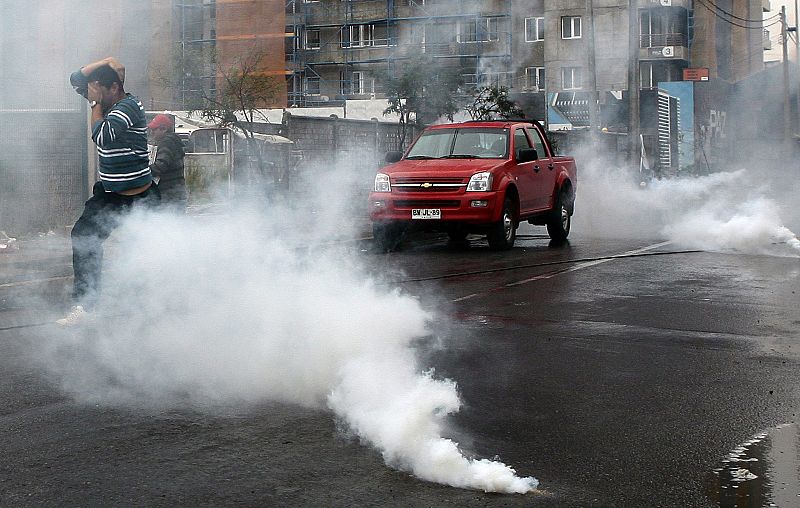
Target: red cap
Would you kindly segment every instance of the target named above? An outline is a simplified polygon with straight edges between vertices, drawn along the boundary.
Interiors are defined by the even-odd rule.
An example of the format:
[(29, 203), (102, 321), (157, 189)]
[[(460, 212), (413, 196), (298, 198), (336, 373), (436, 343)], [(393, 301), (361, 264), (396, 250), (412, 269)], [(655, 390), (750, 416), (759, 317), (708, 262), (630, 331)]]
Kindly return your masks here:
[(165, 127), (171, 130), (174, 126), (172, 118), (170, 116), (163, 114), (157, 114), (153, 119), (147, 126), (150, 129), (155, 129)]

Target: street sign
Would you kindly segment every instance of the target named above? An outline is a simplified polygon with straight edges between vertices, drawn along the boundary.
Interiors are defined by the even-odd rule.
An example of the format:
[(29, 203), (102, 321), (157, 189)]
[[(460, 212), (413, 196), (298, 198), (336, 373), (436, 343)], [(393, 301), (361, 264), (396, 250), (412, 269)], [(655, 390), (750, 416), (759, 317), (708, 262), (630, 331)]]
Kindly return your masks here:
[(649, 48), (649, 52), (651, 57), (656, 57), (671, 58), (675, 56), (675, 51), (674, 46), (665, 46), (661, 47), (653, 47)]
[(709, 81), (709, 68), (687, 68), (683, 70), (683, 81)]

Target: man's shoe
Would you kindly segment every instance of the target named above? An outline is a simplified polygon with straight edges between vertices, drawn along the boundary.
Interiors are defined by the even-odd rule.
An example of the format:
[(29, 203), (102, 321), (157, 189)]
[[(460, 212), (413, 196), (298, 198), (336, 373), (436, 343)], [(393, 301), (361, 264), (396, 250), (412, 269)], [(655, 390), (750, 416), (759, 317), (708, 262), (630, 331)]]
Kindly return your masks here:
[(65, 317), (56, 321), (56, 323), (62, 326), (74, 326), (89, 321), (92, 315), (84, 309), (82, 305), (75, 305)]

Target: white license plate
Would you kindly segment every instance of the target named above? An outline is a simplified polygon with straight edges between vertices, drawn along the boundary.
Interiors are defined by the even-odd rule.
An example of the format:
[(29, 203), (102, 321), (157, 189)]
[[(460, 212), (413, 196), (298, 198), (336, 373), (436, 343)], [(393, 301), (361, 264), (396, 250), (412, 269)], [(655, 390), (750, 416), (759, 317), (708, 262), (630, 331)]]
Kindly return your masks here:
[(412, 209), (412, 219), (435, 219), (433, 220), (441, 219), (441, 209)]

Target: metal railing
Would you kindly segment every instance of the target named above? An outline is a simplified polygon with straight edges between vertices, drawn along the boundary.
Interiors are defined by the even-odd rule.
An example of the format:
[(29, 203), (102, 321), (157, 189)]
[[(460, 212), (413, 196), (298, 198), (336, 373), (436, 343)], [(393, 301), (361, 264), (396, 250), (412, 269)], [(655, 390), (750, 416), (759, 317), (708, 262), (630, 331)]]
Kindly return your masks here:
[(686, 34), (678, 33), (667, 33), (663, 34), (640, 34), (640, 48), (645, 48), (671, 46), (688, 46)]

